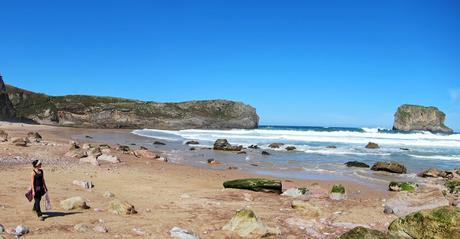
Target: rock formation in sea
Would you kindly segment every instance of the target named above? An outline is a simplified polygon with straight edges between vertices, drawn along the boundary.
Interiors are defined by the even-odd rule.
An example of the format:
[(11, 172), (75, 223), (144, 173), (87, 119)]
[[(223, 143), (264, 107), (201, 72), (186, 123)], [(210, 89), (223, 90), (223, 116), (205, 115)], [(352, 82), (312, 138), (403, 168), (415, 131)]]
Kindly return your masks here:
[[(2, 90), (1, 100), (2, 108), (2, 116), (12, 116), (15, 108), (17, 118), (21, 120), (30, 120), (36, 123), (50, 125), (96, 128), (145, 128), (168, 129), (174, 130), (195, 128), (220, 129), (240, 128), (245, 129), (257, 128), (259, 120), (256, 109), (251, 106), (238, 102), (223, 100), (214, 100), (192, 101), (177, 103), (167, 103), (149, 102), (119, 98), (81, 95), (51, 96), (33, 92), (7, 85), (6, 90)], [(8, 93), (9, 99), (4, 92)]]
[(416, 130), (430, 131), (436, 133), (445, 133), (449, 134), (453, 133), (453, 130), (447, 127), (444, 123), (446, 116), (442, 111), (435, 107), (428, 107), (413, 105), (404, 104), (400, 106), (395, 114), (393, 130), (409, 131)]
[(0, 120), (10, 120), (15, 118), (15, 111), (13, 106), (8, 96), (6, 87), (3, 81), (3, 79), (1, 75), (0, 76)]

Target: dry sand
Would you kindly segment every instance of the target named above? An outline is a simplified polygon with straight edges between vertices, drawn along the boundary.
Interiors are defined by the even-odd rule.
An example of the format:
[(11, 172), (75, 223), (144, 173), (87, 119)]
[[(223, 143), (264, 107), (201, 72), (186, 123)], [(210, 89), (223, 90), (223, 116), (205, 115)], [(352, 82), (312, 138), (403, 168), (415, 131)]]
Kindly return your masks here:
[[(293, 198), (273, 194), (231, 189), (223, 189), (222, 183), (226, 180), (254, 176), (235, 170), (217, 170), (193, 167), (137, 158), (133, 156), (114, 152), (123, 162), (116, 164), (103, 164), (98, 167), (87, 164), (80, 164), (77, 159), (65, 157), (71, 135), (118, 132), (127, 130), (102, 130), (65, 128), (45, 126), (2, 123), (0, 128), (6, 131), (11, 137), (24, 136), (30, 131), (37, 131), (43, 136), (44, 142), (24, 147), (13, 146), (8, 142), (0, 143), (0, 222), (8, 231), (20, 224), (26, 225), (31, 231), (23, 238), (170, 238), (169, 231), (176, 226), (192, 231), (201, 238), (238, 238), (238, 236), (221, 229), (238, 210), (246, 207), (251, 208), (266, 225), (279, 229), (281, 234), (267, 238), (334, 238), (356, 225), (363, 225), (384, 231), (395, 216), (383, 214), (383, 200), (388, 197), (388, 193), (374, 190), (363, 185), (346, 182), (320, 181), (306, 181), (283, 179), (283, 188), (296, 187), (308, 187), (313, 189), (317, 195), (308, 201), (321, 210), (319, 217), (306, 215), (299, 211), (290, 208)], [(24, 194), (28, 190), (32, 168), (30, 162), (34, 159), (44, 160), (44, 170), (53, 207), (49, 217), (43, 222), (38, 220)], [(109, 199), (102, 197), (105, 191), (113, 192), (116, 198), (132, 203), (139, 213), (135, 215), (118, 216), (107, 211)], [(73, 196), (83, 196), (92, 208), (87, 210), (64, 211), (59, 206), (59, 201)], [(327, 198), (327, 192), (336, 182), (346, 186), (349, 199), (341, 201), (333, 201)], [(99, 220), (103, 221), (109, 231), (105, 233), (90, 232), (86, 233), (74, 232), (74, 224), (83, 223), (93, 228)], [(90, 192), (72, 185), (73, 180), (91, 180), (95, 186)], [(145, 233), (140, 235), (134, 232), (135, 228)], [(4, 233), (0, 235), (10, 238), (8, 234)]]

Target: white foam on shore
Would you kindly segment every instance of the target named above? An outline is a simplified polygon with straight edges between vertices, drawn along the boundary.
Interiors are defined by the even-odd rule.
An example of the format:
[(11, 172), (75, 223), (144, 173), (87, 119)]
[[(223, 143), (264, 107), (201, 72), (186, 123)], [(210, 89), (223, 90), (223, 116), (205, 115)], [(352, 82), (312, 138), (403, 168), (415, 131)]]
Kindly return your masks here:
[(240, 144), (244, 145), (257, 144), (266, 144), (274, 142), (292, 143), (290, 144), (301, 145), (311, 143), (328, 143), (332, 144), (336, 143), (364, 145), (370, 142), (375, 142), (382, 146), (415, 147), (435, 147), (460, 148), (460, 134), (446, 135), (433, 134), (428, 132), (408, 133), (410, 134), (400, 133), (383, 133), (373, 130), (366, 132), (338, 131), (310, 131), (257, 129), (251, 130), (195, 130), (197, 129), (175, 131), (165, 130), (143, 129), (145, 130), (136, 130), (132, 133), (146, 137), (161, 138), (167, 140), (198, 140), (212, 142), (220, 138), (224, 138), (233, 144)]
[(432, 155), (428, 156), (424, 155), (417, 155), (407, 154), (411, 157), (423, 159), (429, 159), (427, 160), (437, 159), (451, 161), (460, 161), (460, 155)]

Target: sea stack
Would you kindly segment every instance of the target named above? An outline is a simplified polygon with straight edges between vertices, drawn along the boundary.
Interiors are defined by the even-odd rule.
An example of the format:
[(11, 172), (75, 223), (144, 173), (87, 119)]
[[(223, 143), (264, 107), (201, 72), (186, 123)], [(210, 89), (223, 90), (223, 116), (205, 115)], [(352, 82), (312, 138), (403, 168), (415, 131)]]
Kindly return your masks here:
[(0, 120), (10, 120), (15, 118), (15, 111), (13, 106), (8, 96), (5, 84), (4, 84), (2, 76), (0, 74)]
[(429, 131), (435, 133), (439, 133), (452, 134), (453, 130), (447, 127), (444, 123), (446, 116), (442, 111), (435, 107), (428, 107), (416, 105), (405, 104), (400, 106), (395, 114), (393, 130), (409, 131), (418, 130)]

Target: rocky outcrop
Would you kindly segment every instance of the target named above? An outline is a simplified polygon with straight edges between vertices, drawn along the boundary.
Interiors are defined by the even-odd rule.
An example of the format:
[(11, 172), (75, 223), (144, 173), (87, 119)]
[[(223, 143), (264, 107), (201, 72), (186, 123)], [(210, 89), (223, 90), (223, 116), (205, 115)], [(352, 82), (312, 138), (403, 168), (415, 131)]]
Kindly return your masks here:
[(281, 194), (282, 192), (282, 184), (281, 182), (277, 180), (273, 180), (258, 178), (249, 178), (247, 179), (241, 179), (229, 181), (224, 182), (223, 186), (225, 187), (223, 188), (229, 188), (242, 189), (255, 191), (262, 192), (276, 193)]
[(384, 171), (392, 173), (404, 174), (407, 173), (407, 170), (405, 166), (397, 162), (393, 161), (388, 161), (386, 162), (377, 162), (372, 166), (371, 170), (376, 171)]
[(453, 133), (453, 130), (447, 127), (444, 123), (446, 116), (442, 111), (435, 107), (427, 107), (415, 105), (409, 105), (405, 104), (405, 105), (400, 106), (395, 114), (393, 130), (409, 131), (416, 130), (430, 131), (436, 133), (445, 133), (449, 134)]
[[(11, 86), (7, 86), (7, 91), (13, 107), (1, 108), (5, 116), (13, 115), (10, 109), (15, 109), (17, 117), (23, 120), (31, 120), (39, 124), (94, 128), (145, 128), (168, 129), (174, 130), (195, 128), (222, 129), (239, 128), (248, 129), (258, 127), (259, 118), (254, 107), (238, 102), (223, 100), (215, 100), (193, 101), (177, 103), (166, 103), (148, 102), (118, 98), (79, 95), (57, 96), (49, 96), (28, 91)], [(6, 93), (2, 99), (7, 100)]]
[(8, 96), (6, 87), (3, 81), (3, 79), (1, 75), (0, 76), (0, 120), (10, 120), (15, 118), (16, 114), (13, 105)]
[(432, 209), (422, 210), (398, 219), (392, 222), (389, 227), (389, 234), (392, 235), (403, 238), (434, 238), (441, 239), (460, 238), (460, 208), (448, 206)]

